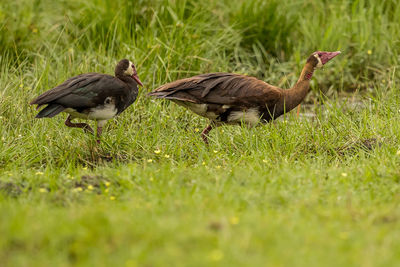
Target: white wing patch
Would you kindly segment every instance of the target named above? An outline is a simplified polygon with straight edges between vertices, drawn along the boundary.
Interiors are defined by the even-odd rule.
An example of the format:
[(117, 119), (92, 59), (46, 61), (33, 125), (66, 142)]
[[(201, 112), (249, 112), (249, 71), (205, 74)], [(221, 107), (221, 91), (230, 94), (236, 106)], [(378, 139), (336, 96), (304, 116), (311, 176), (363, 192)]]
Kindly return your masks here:
[(74, 117), (77, 118), (95, 120), (108, 120), (112, 118), (117, 114), (117, 110), (114, 103), (109, 103), (111, 104), (107, 104), (93, 108), (90, 109), (88, 113), (80, 113), (76, 111), (76, 110), (72, 108), (68, 108), (63, 111), (70, 114)]
[[(182, 101), (178, 100), (172, 100), (176, 103), (186, 108), (199, 115), (210, 119), (213, 120), (217, 119), (219, 115), (213, 112), (207, 112), (208, 108), (208, 105), (206, 104), (200, 104), (189, 102)], [(222, 105), (222, 109), (224, 109), (225, 110), (230, 108), (230, 106), (228, 105)]]
[(184, 106), (189, 109), (193, 112), (201, 116), (205, 116), (207, 112), (207, 105), (205, 104), (199, 104), (188, 102), (184, 102)]
[(71, 108), (68, 108), (63, 111), (71, 115), (75, 118), (77, 118), (88, 119), (87, 115), (82, 113), (77, 112), (75, 109)]
[(105, 104), (105, 105), (94, 108), (92, 108), (88, 114), (88, 118), (90, 119), (101, 120), (107, 120), (112, 118), (117, 114), (117, 110), (113, 102), (110, 104)]
[(216, 119), (219, 116), (213, 112), (207, 112), (208, 108), (207, 104), (199, 104), (187, 102), (185, 102), (185, 106), (193, 112), (201, 116), (208, 118), (212, 120)]
[(201, 116), (208, 118), (213, 119), (217, 118), (217, 115), (215, 113), (211, 112), (207, 112), (207, 104), (200, 104), (189, 102), (182, 101), (178, 100), (172, 100), (176, 103), (184, 107)]
[(248, 125), (248, 126), (252, 127), (258, 124), (260, 120), (260, 116), (259, 112), (257, 108), (251, 108), (245, 111), (232, 111), (228, 117), (227, 119), (228, 123), (241, 123), (242, 121)]

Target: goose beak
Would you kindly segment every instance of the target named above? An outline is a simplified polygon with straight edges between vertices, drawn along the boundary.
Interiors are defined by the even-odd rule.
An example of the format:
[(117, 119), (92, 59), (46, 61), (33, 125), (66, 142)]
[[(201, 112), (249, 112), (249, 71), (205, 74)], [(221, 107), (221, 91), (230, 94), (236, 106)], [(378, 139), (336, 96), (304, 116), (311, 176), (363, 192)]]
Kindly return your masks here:
[(325, 64), (332, 59), (341, 53), (340, 51), (335, 51), (337, 52), (326, 52), (320, 57), (322, 64)]
[(143, 84), (140, 80), (137, 74), (138, 73), (136, 73), (132, 75), (132, 77), (139, 85), (143, 87)]

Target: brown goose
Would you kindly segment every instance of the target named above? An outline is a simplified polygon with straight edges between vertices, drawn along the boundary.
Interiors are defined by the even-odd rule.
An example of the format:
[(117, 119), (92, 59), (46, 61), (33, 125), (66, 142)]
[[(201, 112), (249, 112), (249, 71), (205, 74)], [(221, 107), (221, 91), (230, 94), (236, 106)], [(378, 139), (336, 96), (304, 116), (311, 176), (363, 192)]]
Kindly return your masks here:
[(37, 109), (46, 104), (47, 106), (36, 115), (36, 118), (53, 117), (61, 112), (70, 113), (65, 122), (66, 126), (71, 127), (82, 128), (87, 132), (93, 133), (92, 127), (85, 123), (72, 123), (71, 121), (76, 118), (95, 120), (97, 121), (97, 141), (99, 144), (102, 128), (108, 120), (119, 114), (123, 111), (135, 101), (138, 94), (138, 85), (143, 86), (137, 74), (134, 64), (126, 59), (120, 60), (115, 69), (115, 77), (110, 75), (97, 73), (88, 73), (79, 75), (71, 78), (54, 88), (42, 94), (30, 102), (31, 105), (38, 104)]
[(210, 123), (203, 131), (201, 135), (205, 143), (209, 143), (207, 136), (213, 127), (224, 123), (231, 124), (240, 124), (243, 122), (250, 126), (254, 126), (260, 122), (268, 122), (291, 110), (301, 103), (309, 91), (310, 83), (311, 78), (315, 69), (321, 67), (341, 52), (326, 52), (318, 51), (311, 54), (304, 67), (297, 82), (291, 89), (285, 90), (271, 85), (253, 77), (229, 73), (212, 73), (199, 75), (184, 79), (179, 80), (163, 85), (147, 95), (168, 99), (187, 108), (199, 115), (210, 119)]

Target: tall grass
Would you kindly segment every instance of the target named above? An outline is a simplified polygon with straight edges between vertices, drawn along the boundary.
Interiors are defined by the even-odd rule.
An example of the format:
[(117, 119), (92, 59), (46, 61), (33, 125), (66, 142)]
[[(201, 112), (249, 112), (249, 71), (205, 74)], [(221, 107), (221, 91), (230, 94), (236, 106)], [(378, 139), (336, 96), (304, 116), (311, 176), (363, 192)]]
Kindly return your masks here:
[[(141, 59), (152, 63), (151, 74), (160, 69), (173, 69), (183, 73), (191, 73), (220, 70), (231, 71), (238, 70), (263, 76), (259, 66), (265, 70), (278, 59), (279, 64), (286, 61), (298, 64), (283, 70), (284, 74), (298, 73), (300, 61), (316, 50), (342, 50), (341, 63), (332, 74), (344, 73), (344, 81), (328, 80), (339, 90), (351, 90), (368, 87), (368, 80), (375, 77), (382, 77), (382, 72), (399, 64), (399, 41), (392, 37), (400, 35), (400, 27), (397, 21), (400, 15), (400, 8), (395, 1), (353, 1), (337, 0), (328, 2), (320, 1), (290, 1), (283, 3), (276, 1), (206, 1), (178, 0), (174, 1), (156, 0), (129, 1), (125, 0), (107, 1), (62, 1), (54, 2), (49, 0), (37, 1), (20, 0), (1, 3), (0, 10), (1, 23), (0, 43), (6, 56), (17, 65), (27, 59), (31, 63), (41, 60), (41, 55), (46, 54), (46, 62), (53, 65), (55, 61), (62, 64), (75, 60), (84, 54), (88, 58), (92, 57), (92, 64), (103, 65), (113, 59), (128, 56), (134, 57), (138, 63), (148, 67)], [(161, 83), (164, 78), (171, 79), (182, 76), (173, 73), (170, 77), (159, 77), (156, 83)], [(321, 82), (322, 88), (326, 91), (328, 83)], [(147, 74), (148, 69), (142, 70)]]

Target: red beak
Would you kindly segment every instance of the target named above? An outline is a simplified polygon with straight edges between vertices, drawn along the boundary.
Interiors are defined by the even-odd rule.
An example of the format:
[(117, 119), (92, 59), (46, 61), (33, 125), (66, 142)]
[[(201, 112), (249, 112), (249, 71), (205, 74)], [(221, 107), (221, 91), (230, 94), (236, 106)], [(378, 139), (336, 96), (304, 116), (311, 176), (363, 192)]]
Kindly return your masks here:
[(338, 51), (335, 51), (337, 52), (324, 52), (324, 54), (320, 57), (321, 59), (322, 64), (325, 64), (333, 58), (340, 54), (342, 52)]
[(132, 77), (139, 85), (143, 87), (143, 84), (140, 80), (137, 74), (138, 73), (134, 74), (133, 73)]

